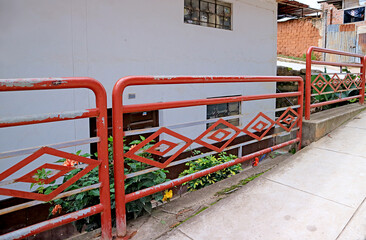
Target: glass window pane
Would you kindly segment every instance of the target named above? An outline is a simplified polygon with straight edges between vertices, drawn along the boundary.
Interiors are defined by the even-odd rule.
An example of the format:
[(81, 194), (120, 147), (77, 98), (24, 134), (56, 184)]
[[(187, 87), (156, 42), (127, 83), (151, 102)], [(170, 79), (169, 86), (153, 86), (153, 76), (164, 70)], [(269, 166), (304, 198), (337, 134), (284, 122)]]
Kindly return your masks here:
[(213, 14), (209, 14), (209, 23), (213, 23), (214, 25), (215, 21), (215, 15)]
[(208, 14), (204, 12), (201, 12), (201, 17), (200, 21), (203, 22), (207, 23), (208, 21)]
[(231, 9), (227, 7), (224, 7), (224, 12), (225, 16), (231, 16)]
[(219, 25), (223, 25), (224, 19), (224, 17), (216, 16), (216, 24)]
[(228, 107), (229, 115), (234, 115), (239, 114), (239, 103), (237, 102), (233, 102), (235, 103), (228, 103)]
[(184, 6), (187, 7), (191, 7), (191, 0), (184, 0)]
[(230, 18), (224, 18), (224, 24), (222, 25), (226, 26), (230, 26), (231, 20), (230, 22)]
[(187, 22), (191, 20), (192, 18), (192, 11), (189, 9), (185, 8), (184, 11), (184, 21)]
[(199, 20), (199, 11), (193, 11), (192, 16), (192, 20), (197, 21)]
[(209, 12), (211, 13), (215, 13), (215, 4), (211, 4), (210, 2), (209, 7)]
[(209, 3), (205, 2), (202, 1), (201, 3), (200, 10), (206, 12), (208, 11), (209, 7), (208, 8), (208, 4)]
[(199, 10), (199, 0), (192, 0), (192, 6), (194, 10)]
[(217, 14), (222, 15), (224, 15), (224, 10), (223, 6), (219, 5), (217, 5)]

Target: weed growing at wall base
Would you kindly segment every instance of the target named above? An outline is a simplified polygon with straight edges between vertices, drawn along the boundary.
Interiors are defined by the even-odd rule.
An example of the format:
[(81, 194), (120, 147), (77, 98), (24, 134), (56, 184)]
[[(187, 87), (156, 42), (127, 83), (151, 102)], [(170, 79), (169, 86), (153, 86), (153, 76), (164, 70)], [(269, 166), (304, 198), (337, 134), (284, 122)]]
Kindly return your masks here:
[[(239, 164), (232, 166), (221, 170), (193, 180), (185, 183), (182, 185), (187, 185), (189, 191), (192, 191), (200, 189), (217, 182), (239, 173), (242, 169), (241, 165)], [(233, 160), (237, 159), (237, 156), (223, 152), (217, 156), (212, 155), (200, 158), (198, 160), (185, 163), (189, 168), (181, 173), (179, 176), (182, 177), (211, 167)], [(195, 151), (194, 154), (200, 154), (200, 151)]]

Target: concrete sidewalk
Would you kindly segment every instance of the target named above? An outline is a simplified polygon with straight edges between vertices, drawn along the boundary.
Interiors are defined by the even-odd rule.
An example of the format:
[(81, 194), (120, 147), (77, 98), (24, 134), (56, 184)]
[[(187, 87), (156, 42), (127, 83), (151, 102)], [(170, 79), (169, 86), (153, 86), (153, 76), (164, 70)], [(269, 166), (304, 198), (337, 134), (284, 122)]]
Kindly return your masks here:
[(276, 168), (266, 173), (261, 177), (201, 213), (185, 222), (159, 239), (192, 239), (196, 240), (201, 239), (266, 239), (294, 239), (298, 240), (307, 239), (339, 239), (362, 240), (366, 239), (366, 114), (365, 111), (352, 120), (323, 138), (307, 147), (283, 162)]

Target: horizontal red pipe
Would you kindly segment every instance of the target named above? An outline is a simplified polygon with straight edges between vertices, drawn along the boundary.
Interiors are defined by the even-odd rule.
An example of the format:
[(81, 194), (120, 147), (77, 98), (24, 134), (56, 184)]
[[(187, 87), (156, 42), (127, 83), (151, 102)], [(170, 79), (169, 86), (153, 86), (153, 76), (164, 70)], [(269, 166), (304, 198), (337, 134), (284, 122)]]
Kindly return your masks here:
[(240, 163), (254, 158), (256, 157), (270, 152), (281, 148), (295, 143), (300, 142), (300, 138), (297, 138), (290, 141), (273, 146), (248, 155), (213, 167), (191, 174), (171, 181), (158, 185), (151, 187), (132, 193), (126, 195), (126, 203), (130, 202), (149, 195), (165, 190), (181, 184), (198, 178), (206, 175)]
[(279, 76), (242, 76), (186, 76), (171, 76), (173, 77), (165, 76), (130, 76), (119, 79), (116, 84), (113, 91), (120, 92), (122, 93), (124, 88), (128, 86), (137, 85), (149, 85), (182, 84), (187, 84), (210, 83), (232, 83), (255, 82), (294, 82), (294, 81), (298, 82), (303, 81), (301, 77), (291, 76), (285, 76), (287, 77)]
[(84, 113), (78, 116), (72, 117), (62, 117), (61, 113), (54, 117), (51, 117), (43, 119), (36, 119), (29, 121), (17, 121), (15, 117), (13, 121), (1, 123), (0, 124), (0, 128), (17, 126), (26, 125), (43, 123), (52, 122), (62, 121), (78, 119), (94, 117), (98, 117), (99, 115), (99, 109), (87, 109)]
[(61, 78), (31, 78), (9, 79), (0, 79), (0, 91), (16, 91), (39, 90), (60, 89), (81, 88), (85, 88), (90, 89), (95, 92), (101, 91), (105, 91), (103, 85), (95, 79), (87, 77), (63, 77)]
[(329, 101), (318, 103), (312, 104), (310, 105), (312, 109), (313, 108), (322, 106), (336, 103), (345, 101), (357, 98), (359, 98), (362, 96), (360, 95), (355, 95), (355, 96), (343, 98)]
[(99, 204), (76, 212), (71, 213), (55, 218), (36, 224), (17, 230), (0, 236), (0, 240), (17, 239), (22, 239), (36, 234), (56, 227), (87, 217), (99, 213), (101, 213), (104, 209), (103, 205)]
[(247, 101), (267, 99), (276, 98), (290, 97), (301, 96), (301, 92), (292, 92), (288, 93), (284, 93), (268, 94), (262, 95), (242, 96), (228, 97), (208, 99), (198, 99), (194, 100), (174, 101), (170, 102), (150, 103), (146, 104), (124, 105), (123, 108), (123, 112), (126, 113), (148, 111), (164, 109), (173, 108), (187, 107), (205, 105), (224, 103), (235, 102)]
[(321, 65), (339, 66), (358, 67), (361, 68), (362, 66), (362, 64), (354, 63), (337, 63), (333, 62), (319, 61), (312, 60), (311, 62), (312, 64)]
[(362, 58), (364, 57), (364, 55), (353, 53), (342, 51), (330, 49), (323, 48), (311, 46), (308, 51), (314, 51), (326, 53), (342, 55), (347, 56), (357, 57)]

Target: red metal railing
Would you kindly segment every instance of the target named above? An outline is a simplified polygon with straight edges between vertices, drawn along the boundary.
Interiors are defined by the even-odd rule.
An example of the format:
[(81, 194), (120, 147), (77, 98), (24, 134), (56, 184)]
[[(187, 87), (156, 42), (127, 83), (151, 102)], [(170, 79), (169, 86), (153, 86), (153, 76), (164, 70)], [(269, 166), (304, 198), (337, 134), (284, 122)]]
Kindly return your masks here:
[[(242, 76), (232, 77), (166, 77), (137, 76), (135, 77), (126, 77), (119, 80), (114, 87), (113, 92), (113, 139), (115, 188), (116, 206), (116, 219), (117, 237), (126, 237), (126, 203), (173, 187), (208, 174), (254, 158), (286, 146), (297, 143), (300, 149), (301, 143), (304, 81), (299, 77), (246, 77)], [(154, 133), (137, 145), (124, 153), (124, 137), (132, 133), (139, 134), (144, 132), (140, 130), (124, 131), (123, 126), (123, 114), (128, 113), (187, 107), (236, 102), (242, 102), (268, 99), (287, 98), (289, 97), (297, 97), (298, 105), (276, 109), (271, 108), (273, 115), (269, 117), (263, 113), (264, 109), (259, 110), (256, 115), (244, 128), (232, 125), (223, 118), (215, 119), (213, 124), (206, 129), (207, 122), (203, 122), (205, 131), (197, 137), (192, 139), (171, 130), (178, 126), (169, 126), (142, 130)], [(239, 148), (245, 145), (267, 139), (273, 139), (281, 134), (290, 134), (296, 132), (294, 139), (270, 146), (245, 156), (240, 156), (236, 159), (162, 184), (146, 188), (133, 193), (125, 194), (125, 179), (153, 171), (190, 161), (193, 158), (172, 162), (191, 145), (195, 144), (213, 150), (212, 154), (234, 148), (229, 144), (239, 136), (251, 136), (251, 141), (239, 144)], [(138, 86), (184, 84), (243, 83), (276, 83), (278, 82), (298, 82), (298, 91), (294, 92), (278, 93), (244, 96), (223, 97), (217, 98), (152, 103), (128, 105), (123, 104), (123, 93), (128, 86)], [(125, 158), (131, 159), (153, 166), (145, 170), (128, 175), (124, 175)], [(176, 139), (179, 143), (161, 140), (148, 149), (143, 148), (153, 139), (157, 139), (162, 133)], [(140, 152), (147, 152), (161, 156), (166, 156), (167, 160), (163, 163), (137, 155)], [(220, 147), (209, 141), (208, 138), (224, 144)], [(168, 149), (162, 151), (158, 150), (161, 145), (167, 145)], [(220, 124), (225, 125), (225, 129), (214, 130)], [(283, 132), (277, 133), (276, 131), (268, 132), (272, 129), (278, 129)], [(282, 113), (274, 120), (275, 112)]]
[[(365, 96), (365, 56), (358, 54), (315, 47), (311, 47), (307, 50), (306, 57), (306, 81), (305, 88), (306, 86), (305, 95), (305, 119), (310, 120), (310, 112), (311, 108), (319, 107), (331, 104), (347, 101), (353, 99), (358, 98), (360, 104), (363, 104)], [(343, 56), (359, 58), (361, 63), (332, 62), (311, 60), (312, 52), (316, 52), (332, 54)], [(323, 65), (340, 67), (340, 73), (312, 73), (312, 65)], [(338, 93), (340, 97), (336, 99), (314, 103), (311, 103), (312, 96), (318, 96), (330, 94), (333, 94)], [(342, 72), (342, 67), (350, 67), (359, 69), (358, 73), (347, 73), (343, 79), (339, 76), (345, 73)], [(360, 92), (359, 94), (341, 98), (342, 92), (356, 90)], [(332, 75), (328, 81), (324, 75)], [(317, 76), (312, 82), (312, 76), (316, 75)]]
[[(4, 118), (0, 119), (0, 128), (12, 127), (77, 119), (93, 117), (97, 118), (97, 137), (88, 139), (77, 140), (46, 146), (17, 150), (0, 153), (0, 159), (28, 154), (32, 154), (27, 157), (6, 170), (0, 173), (0, 195), (34, 200), (25, 203), (0, 210), (1, 215), (44, 203), (51, 200), (66, 197), (78, 193), (94, 189), (99, 189), (100, 193), (100, 203), (96, 205), (17, 230), (0, 236), (0, 239), (20, 239), (99, 213), (101, 214), (102, 232), (102, 239), (112, 239), (111, 226), (110, 193), (109, 184), (108, 154), (107, 131), (107, 107), (106, 93), (104, 88), (97, 80), (90, 78), (41, 78), (39, 79), (6, 79), (0, 80), (0, 92), (13, 91), (22, 91), (83, 88), (92, 90), (94, 92), (96, 101), (96, 108), (80, 111), (49, 114), (11, 118)], [(19, 178), (8, 180), (14, 174), (45, 154), (67, 159), (74, 160), (82, 164), (76, 166), (82, 169), (81, 171), (48, 194), (11, 189), (11, 184), (20, 182), (29, 183), (38, 183), (34, 177), (36, 170), (45, 169), (51, 169), (56, 170), (55, 174), (42, 182), (48, 184), (64, 175), (77, 167), (51, 163), (46, 163)], [(96, 160), (80, 156), (55, 149), (56, 148), (65, 148), (78, 145), (94, 143), (98, 143), (98, 159)], [(96, 167), (99, 167), (99, 183), (94, 185), (70, 191), (63, 192), (68, 187)], [(8, 189), (2, 186), (8, 185)]]

